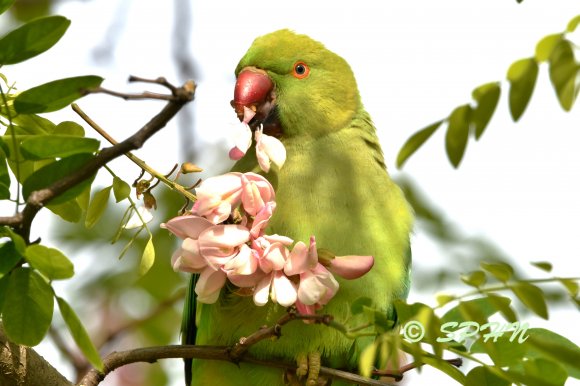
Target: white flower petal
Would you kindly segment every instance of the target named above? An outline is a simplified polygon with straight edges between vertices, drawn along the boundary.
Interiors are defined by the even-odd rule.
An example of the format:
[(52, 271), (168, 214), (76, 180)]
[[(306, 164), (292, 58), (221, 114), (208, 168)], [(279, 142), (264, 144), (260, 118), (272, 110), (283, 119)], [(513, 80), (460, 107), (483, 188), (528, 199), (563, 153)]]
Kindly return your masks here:
[(272, 300), (285, 307), (289, 307), (295, 303), (297, 299), (297, 291), (293, 283), (284, 275), (282, 271), (276, 271), (275, 275), (272, 282)]
[(270, 290), (270, 284), (272, 279), (272, 275), (267, 275), (259, 282), (254, 290), (254, 294), (253, 298), (254, 302), (257, 306), (264, 306), (268, 301)]

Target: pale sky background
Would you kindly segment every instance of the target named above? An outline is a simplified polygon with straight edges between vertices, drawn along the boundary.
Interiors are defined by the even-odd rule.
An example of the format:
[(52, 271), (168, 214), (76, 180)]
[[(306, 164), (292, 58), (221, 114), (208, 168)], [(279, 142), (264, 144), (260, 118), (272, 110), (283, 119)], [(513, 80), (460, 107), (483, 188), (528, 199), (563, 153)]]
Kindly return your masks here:
[[(578, 0), (527, 0), (518, 5), (515, 0), (363, 1), (334, 1), (282, 2), (259, 0), (244, 2), (222, 1), (193, 1), (193, 46), (186, 48), (193, 54), (198, 71), (196, 100), (190, 107), (195, 118), (196, 153), (209, 157), (203, 166), (211, 176), (213, 161), (227, 158), (227, 129), (235, 117), (229, 103), (233, 94), (235, 64), (257, 36), (283, 27), (308, 34), (345, 58), (354, 70), (365, 106), (375, 120), (390, 172), (396, 174), (394, 163), (399, 148), (412, 133), (448, 115), (454, 107), (470, 101), (472, 89), (483, 83), (505, 79), (506, 70), (514, 60), (533, 55), (536, 42), (544, 36), (564, 30), (568, 21), (580, 12)], [(519, 123), (511, 122), (505, 87), (496, 113), (480, 142), (470, 142), (459, 170), (452, 169), (444, 152), (444, 131), (437, 133), (403, 168), (467, 235), (488, 237), (526, 269), (530, 261), (551, 260), (555, 264), (554, 275), (580, 276), (580, 198), (580, 108), (566, 114), (559, 106), (543, 65), (532, 100)], [(129, 74), (147, 77), (165, 76), (176, 84), (186, 79), (176, 79), (170, 44), (174, 2), (111, 0), (107, 1), (63, 2), (55, 11), (73, 20), (65, 37), (50, 51), (19, 66), (7, 66), (1, 70), (23, 90), (50, 80), (76, 75), (95, 74), (105, 77), (104, 87), (120, 90), (142, 90), (142, 86), (127, 86), (125, 81)], [(104, 96), (94, 96), (81, 101), (79, 105), (119, 140), (137, 129), (161, 106), (157, 103), (125, 102)], [(178, 146), (175, 125), (170, 125), (137, 153), (154, 167), (164, 171), (183, 159), (176, 159)], [(577, 328), (580, 318), (575, 310), (564, 313), (552, 312), (549, 323), (531, 317), (528, 321), (532, 327), (548, 326), (578, 343), (580, 338)], [(418, 230), (413, 240), (414, 265), (424, 270), (443, 261), (444, 252)], [(94, 63), (94, 47), (103, 43), (105, 33), (118, 11), (126, 12), (125, 25), (118, 31), (116, 51), (110, 61)], [(431, 369), (419, 375), (413, 373), (408, 384), (418, 386), (453, 382)], [(135, 169), (123, 160), (113, 163), (116, 170), (130, 181), (135, 178)], [(432, 296), (412, 292), (408, 300), (435, 303)], [(58, 113), (62, 120), (78, 120), (71, 110)], [(529, 276), (540, 277), (542, 272), (530, 267)], [(180, 374), (181, 362), (171, 367)], [(55, 352), (45, 351), (51, 362)], [(566, 385), (580, 384), (576, 379)]]

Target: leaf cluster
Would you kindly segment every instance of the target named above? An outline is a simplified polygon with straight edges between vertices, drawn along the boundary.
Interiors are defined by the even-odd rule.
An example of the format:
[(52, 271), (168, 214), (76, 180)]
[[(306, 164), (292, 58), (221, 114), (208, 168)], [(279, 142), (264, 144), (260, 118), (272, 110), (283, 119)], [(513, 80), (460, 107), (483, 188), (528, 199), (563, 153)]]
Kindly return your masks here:
[[(538, 76), (540, 63), (548, 63), (549, 77), (560, 105), (566, 112), (571, 110), (580, 90), (577, 79), (580, 73), (580, 61), (574, 56), (575, 44), (567, 37), (575, 31), (580, 23), (580, 14), (570, 20), (564, 32), (549, 35), (544, 37), (537, 43), (534, 56), (517, 60), (510, 65), (506, 77), (509, 84), (508, 96), (510, 113), (513, 120), (517, 122), (526, 110), (534, 90)], [(445, 145), (446, 154), (453, 167), (457, 168), (462, 161), (470, 137), (479, 140), (490, 122), (498, 104), (502, 88), (507, 87), (498, 81), (477, 86), (472, 92), (473, 103), (469, 103), (456, 107), (447, 117), (429, 125), (413, 134), (405, 143), (399, 151), (396, 162), (398, 168), (402, 167), (413, 154), (437, 131), (446, 124)]]

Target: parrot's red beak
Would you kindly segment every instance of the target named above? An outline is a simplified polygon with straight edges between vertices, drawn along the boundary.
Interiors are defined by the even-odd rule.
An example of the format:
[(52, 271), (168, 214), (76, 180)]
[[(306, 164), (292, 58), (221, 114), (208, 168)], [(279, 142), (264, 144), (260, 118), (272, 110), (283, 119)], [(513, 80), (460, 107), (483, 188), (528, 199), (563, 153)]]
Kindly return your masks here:
[(264, 122), (272, 110), (275, 104), (275, 98), (274, 85), (272, 81), (265, 71), (254, 67), (245, 67), (238, 75), (234, 91), (234, 98), (231, 104), (241, 122), (248, 118), (245, 117), (244, 106), (250, 109), (257, 114), (251, 119), (251, 126), (255, 127), (258, 124)]

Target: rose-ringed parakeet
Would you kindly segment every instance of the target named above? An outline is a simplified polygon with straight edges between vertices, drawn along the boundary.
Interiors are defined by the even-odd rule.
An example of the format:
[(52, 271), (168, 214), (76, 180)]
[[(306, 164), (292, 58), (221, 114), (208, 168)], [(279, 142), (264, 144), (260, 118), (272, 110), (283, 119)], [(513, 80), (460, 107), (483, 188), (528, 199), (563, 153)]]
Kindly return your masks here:
[[(242, 121), (248, 108), (256, 112), (249, 124), (254, 129), (263, 124), (263, 133), (278, 138), (286, 148), (286, 160), (282, 168), (274, 166), (265, 175), (275, 188), (277, 205), (268, 227), (269, 234), (278, 234), (306, 242), (314, 235), (318, 248), (329, 250), (335, 255), (373, 255), (375, 265), (367, 274), (356, 280), (339, 280), (340, 287), (335, 296), (318, 312), (330, 314), (338, 321), (344, 321), (350, 314), (350, 304), (360, 296), (372, 299), (374, 308), (382, 311), (390, 318), (395, 318), (392, 303), (395, 299), (406, 298), (409, 289), (410, 255), (409, 236), (412, 224), (412, 213), (401, 191), (389, 177), (375, 128), (361, 101), (354, 76), (346, 61), (309, 37), (284, 29), (257, 38), (239, 63), (235, 71), (237, 81), (232, 104)], [(222, 289), (219, 299), (213, 304), (196, 303), (193, 287), (198, 276), (194, 274), (186, 302), (182, 330), (184, 343), (194, 343), (202, 345), (231, 345), (267, 325), (275, 323), (287, 310), (272, 301), (261, 307), (254, 305), (252, 297), (242, 296), (226, 288)], [(373, 338), (349, 339), (338, 331), (327, 326), (296, 321), (283, 326), (281, 338), (259, 342), (248, 351), (253, 357), (290, 362), (305, 358), (321, 358), (322, 365), (356, 371), (360, 352)], [(307, 376), (299, 380), (282, 369), (255, 365), (243, 362), (235, 364), (222, 361), (193, 360), (191, 366), (186, 364), (186, 381), (194, 385), (242, 385), (265, 386), (292, 384), (306, 381)], [(263, 173), (258, 167), (255, 145), (234, 166), (234, 171)], [(347, 321), (353, 326), (366, 322), (363, 315), (356, 315)], [(311, 384), (328, 384), (331, 380), (320, 379), (317, 383), (312, 376)], [(345, 384), (335, 380), (332, 385)]]

